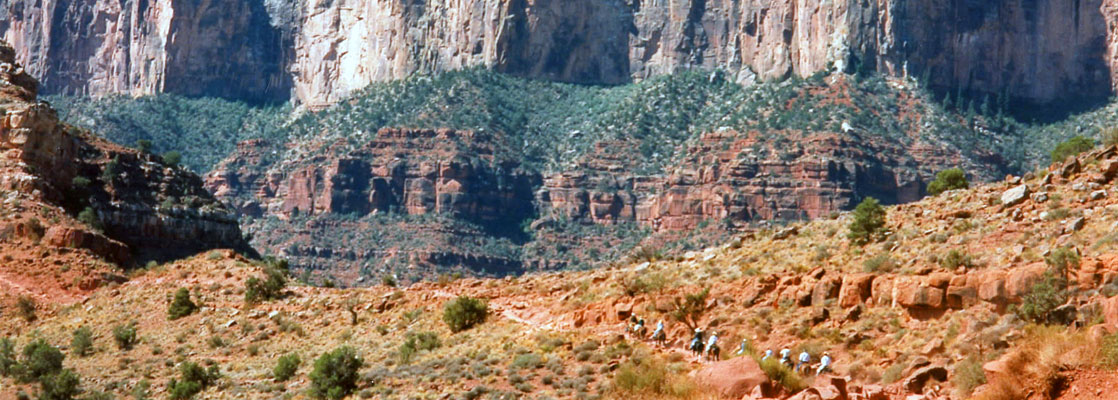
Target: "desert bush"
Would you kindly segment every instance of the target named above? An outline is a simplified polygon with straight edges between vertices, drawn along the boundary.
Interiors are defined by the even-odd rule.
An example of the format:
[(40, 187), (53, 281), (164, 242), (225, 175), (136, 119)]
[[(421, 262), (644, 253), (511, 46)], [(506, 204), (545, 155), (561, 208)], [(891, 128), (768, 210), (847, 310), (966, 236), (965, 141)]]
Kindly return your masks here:
[(1113, 369), (1118, 368), (1118, 333), (1103, 337), (1100, 344), (1099, 359), (1099, 363), (1103, 366)]
[(641, 246), (636, 248), (635, 248), (629, 256), (629, 260), (631, 263), (650, 262), (654, 262), (663, 258), (663, 253), (659, 250), (649, 246)]
[(197, 311), (198, 307), (191, 299), (190, 293), (187, 288), (179, 288), (175, 294), (171, 303), (168, 308), (168, 320), (175, 320), (192, 314)]
[(101, 180), (106, 184), (113, 184), (116, 179), (120, 173), (120, 165), (119, 156), (118, 156), (106, 164), (103, 170), (102, 169)]
[(410, 363), (414, 356), (420, 351), (425, 351), (434, 350), (442, 345), (436, 333), (432, 332), (427, 332), (413, 333), (409, 332), (399, 350), (400, 361), (405, 364)]
[(443, 312), (443, 320), (452, 331), (456, 333), (470, 328), (485, 321), (488, 313), (488, 306), (485, 301), (467, 296), (461, 296), (445, 305)]
[(199, 393), (215, 383), (221, 376), (219, 369), (216, 365), (211, 365), (207, 370), (193, 362), (185, 362), (180, 365), (180, 378), (171, 380), (168, 385), (169, 397), (174, 400), (184, 400), (192, 398)]
[(667, 284), (667, 280), (662, 274), (656, 273), (649, 273), (645, 274), (641, 274), (631, 279), (623, 279), (621, 283), (627, 296), (634, 296), (638, 294), (655, 292), (660, 290)]
[(386, 286), (391, 287), (395, 287), (399, 284), (398, 283), (395, 277), (391, 275), (384, 275), (383, 277), (382, 275), (381, 283)]
[(182, 159), (181, 153), (174, 151), (170, 151), (162, 155), (163, 161), (168, 165), (173, 167), (177, 167), (181, 163)]
[[(80, 378), (76, 373), (68, 369), (61, 369), (57, 372), (40, 378), (40, 383), (41, 389), (39, 393), (38, 400), (73, 400), (80, 392)], [(84, 399), (89, 399), (89, 396)]]
[(363, 359), (359, 356), (354, 348), (346, 346), (338, 348), (328, 353), (324, 354), (315, 361), (313, 370), (310, 375), (311, 384), (309, 393), (315, 398), (324, 398), (332, 400), (342, 399), (352, 393), (356, 386), (358, 371), (364, 364)]
[(31, 382), (40, 381), (42, 378), (57, 374), (62, 371), (64, 356), (59, 350), (40, 338), (30, 343), (23, 348), (21, 362), (16, 366), (18, 382)]
[(972, 257), (964, 251), (961, 251), (957, 249), (952, 249), (944, 256), (939, 260), (939, 264), (946, 269), (953, 270), (961, 267), (972, 268), (974, 265)]
[(542, 367), (544, 363), (542, 358), (539, 354), (531, 353), (524, 353), (516, 356), (510, 365), (510, 369), (537, 369)]
[(71, 184), (74, 188), (79, 189), (86, 189), (91, 185), (92, 181), (84, 176), (76, 176), (71, 180)]
[(1066, 276), (1069, 271), (1078, 267), (1080, 263), (1080, 257), (1073, 249), (1065, 247), (1060, 247), (1052, 251), (1045, 259), (1046, 264), (1052, 269), (1052, 272), (1062, 278)]
[(952, 168), (938, 172), (934, 180), (928, 184), (927, 191), (929, 195), (934, 196), (938, 195), (948, 190), (963, 189), (969, 188), (969, 183), (963, 170), (959, 168)]
[(1050, 153), (1052, 162), (1062, 162), (1068, 158), (1068, 157), (1075, 156), (1091, 149), (1095, 146), (1094, 140), (1088, 138), (1080, 135), (1078, 135), (1058, 144)]
[(278, 359), (277, 364), (273, 370), (273, 373), (275, 380), (282, 382), (286, 381), (293, 377), (301, 363), (300, 357), (296, 354), (292, 353), (287, 355), (282, 356)]
[(103, 229), (99, 218), (96, 212), (90, 207), (87, 207), (78, 214), (78, 221), (94, 229), (99, 230)]
[(18, 362), (16, 358), (15, 346), (12, 340), (8, 338), (0, 338), (0, 376), (9, 376), (13, 374)]
[(848, 238), (856, 244), (865, 244), (877, 240), (880, 236), (885, 224), (886, 211), (874, 197), (868, 197), (855, 208), (853, 215), (853, 219), (849, 226)]
[(137, 341), (137, 332), (134, 323), (132, 323), (125, 325), (119, 325), (113, 328), (113, 335), (114, 341), (119, 349), (124, 350), (129, 350), (134, 346)]
[(73, 332), (73, 336), (71, 342), (71, 349), (76, 356), (84, 357), (90, 354), (93, 346), (92, 330), (86, 326), (81, 326)]
[(1022, 297), (1022, 303), (1015, 309), (1015, 313), (1023, 320), (1039, 323), (1047, 323), (1051, 312), (1066, 301), (1065, 281), (1053, 271), (1049, 270), (1043, 275), (1039, 281), (1034, 283)]
[(954, 386), (961, 396), (961, 398), (968, 398), (975, 388), (986, 383), (986, 379), (982, 364), (979, 360), (973, 355), (957, 363), (951, 376), (951, 381)]
[(36, 318), (36, 305), (34, 301), (30, 296), (22, 295), (16, 300), (16, 314), (28, 322), (34, 321)]
[(695, 388), (692, 382), (688, 380), (686, 375), (671, 372), (664, 361), (658, 357), (642, 354), (638, 354), (620, 365), (613, 379), (611, 388), (615, 397), (626, 398), (646, 398), (650, 396), (662, 396), (685, 397), (694, 392)]
[(141, 139), (136, 141), (136, 148), (139, 152), (144, 153), (149, 153), (151, 150), (152, 144), (150, 140)]
[(864, 271), (869, 273), (880, 272), (890, 272), (897, 268), (897, 264), (894, 258), (888, 253), (883, 253), (864, 261), (863, 266)]
[(245, 286), (245, 300), (247, 303), (254, 304), (259, 302), (280, 299), (283, 295), (283, 291), (287, 284), (288, 278), (287, 264), (285, 260), (284, 261), (270, 262), (264, 264), (264, 278), (252, 277), (247, 280)]
[(782, 386), (790, 393), (795, 393), (806, 388), (806, 385), (801, 377), (797, 373), (774, 357), (771, 357), (758, 362), (761, 368), (772, 381)]
[(701, 292), (686, 295), (682, 298), (676, 297), (673, 301), (671, 316), (678, 321), (686, 325), (690, 330), (694, 330), (698, 325), (700, 320), (708, 309), (707, 300), (710, 292), (709, 288), (704, 288)]

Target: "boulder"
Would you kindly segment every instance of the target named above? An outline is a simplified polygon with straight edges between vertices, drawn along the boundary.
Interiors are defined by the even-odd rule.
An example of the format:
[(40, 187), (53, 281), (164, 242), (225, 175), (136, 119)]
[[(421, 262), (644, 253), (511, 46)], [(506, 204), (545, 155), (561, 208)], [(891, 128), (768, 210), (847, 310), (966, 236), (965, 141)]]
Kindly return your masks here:
[(839, 295), (838, 300), (841, 307), (846, 308), (857, 306), (870, 297), (874, 275), (868, 274), (856, 274), (844, 276)]
[(813, 388), (808, 388), (802, 391), (801, 391), (785, 400), (823, 400), (823, 398), (817, 389)]
[(1064, 233), (1070, 233), (1078, 231), (1084, 227), (1085, 223), (1085, 217), (1078, 217), (1072, 219), (1066, 224), (1064, 229)]
[(774, 233), (773, 238), (775, 240), (783, 240), (791, 237), (798, 234), (798, 227), (794, 226), (788, 226)]
[(815, 284), (812, 290), (812, 305), (819, 306), (823, 305), (827, 300), (837, 298), (840, 294), (841, 280), (835, 276), (830, 276), (821, 280)]
[(1029, 194), (1029, 190), (1027, 185), (1023, 184), (1007, 190), (1001, 195), (1001, 202), (1004, 207), (1011, 207), (1018, 204), (1027, 198)]
[(923, 393), (924, 387), (930, 380), (934, 379), (941, 382), (947, 382), (948, 370), (942, 366), (936, 365), (930, 365), (916, 370), (903, 381), (903, 387), (909, 392), (918, 394)]
[(1031, 290), (1033, 285), (1039, 281), (1047, 270), (1047, 265), (1043, 263), (1035, 263), (1008, 271), (1005, 283), (1005, 289), (1008, 300), (1016, 302), (1023, 296)]
[(1103, 301), (1102, 308), (1103, 310), (1104, 324), (1109, 332), (1118, 332), (1118, 296), (1115, 296)]
[(706, 364), (697, 371), (695, 377), (699, 386), (723, 398), (739, 399), (753, 392), (755, 388), (769, 384), (769, 378), (755, 361), (750, 357), (738, 357), (733, 359)]
[(1118, 177), (1118, 160), (1113, 159), (1109, 159), (1104, 161), (1100, 165), (1100, 171), (1107, 182), (1111, 181), (1116, 177)]
[(897, 303), (906, 308), (929, 309), (936, 310), (944, 307), (944, 290), (936, 287), (930, 286), (925, 282), (913, 279), (898, 281), (895, 292), (897, 297)]

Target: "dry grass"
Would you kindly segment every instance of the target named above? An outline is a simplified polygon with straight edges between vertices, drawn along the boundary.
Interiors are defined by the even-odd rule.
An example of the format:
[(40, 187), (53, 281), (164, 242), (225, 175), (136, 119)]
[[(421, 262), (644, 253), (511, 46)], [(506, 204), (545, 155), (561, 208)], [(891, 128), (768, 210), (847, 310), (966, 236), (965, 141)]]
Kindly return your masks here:
[(1014, 349), (999, 360), (1004, 363), (1004, 370), (1009, 373), (995, 375), (981, 392), (975, 395), (976, 400), (1006, 400), (1027, 398), (1034, 394), (1050, 393), (1058, 381), (1060, 372), (1095, 367), (1099, 360), (1099, 345), (1084, 332), (1069, 331), (1062, 327), (1044, 326), (1028, 326), (1025, 337)]

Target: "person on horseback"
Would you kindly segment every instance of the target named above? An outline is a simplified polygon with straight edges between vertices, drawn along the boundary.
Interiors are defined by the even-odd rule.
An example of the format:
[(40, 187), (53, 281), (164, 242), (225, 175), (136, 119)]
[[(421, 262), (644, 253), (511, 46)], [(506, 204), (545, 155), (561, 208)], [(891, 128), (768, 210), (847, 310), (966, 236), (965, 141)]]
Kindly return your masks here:
[(643, 318), (638, 318), (634, 316), (637, 320), (635, 324), (630, 327), (630, 331), (636, 339), (643, 339), (646, 332), (645, 323)]
[(780, 363), (791, 367), (793, 364), (790, 357), (791, 350), (787, 348), (783, 348), (779, 353), (781, 357)]
[(698, 356), (703, 350), (703, 341), (704, 337), (703, 332), (701, 328), (696, 328), (694, 336), (690, 344), (689, 349)]
[(773, 350), (769, 349), (768, 348), (765, 352), (765, 354), (762, 359), (762, 361), (763, 361), (773, 356)]
[(664, 330), (664, 324), (662, 320), (659, 320), (656, 328), (652, 335), (652, 340), (656, 343), (662, 345), (666, 342), (666, 334)]
[(811, 357), (809, 353), (805, 350), (800, 353), (799, 357), (799, 361), (795, 368), (796, 372), (801, 373), (807, 368), (809, 368), (809, 364)]
[(832, 362), (832, 358), (830, 356), (829, 352), (825, 352), (821, 359), (821, 363), (816, 372), (817, 376), (826, 371), (830, 370), (830, 366)]
[(707, 356), (708, 360), (717, 357), (717, 354), (719, 351), (717, 344), (719, 338), (717, 330), (710, 337), (705, 347), (704, 352)]
[(740, 344), (739, 349), (736, 353), (736, 355), (742, 355), (746, 353), (747, 349), (747, 339), (743, 338)]

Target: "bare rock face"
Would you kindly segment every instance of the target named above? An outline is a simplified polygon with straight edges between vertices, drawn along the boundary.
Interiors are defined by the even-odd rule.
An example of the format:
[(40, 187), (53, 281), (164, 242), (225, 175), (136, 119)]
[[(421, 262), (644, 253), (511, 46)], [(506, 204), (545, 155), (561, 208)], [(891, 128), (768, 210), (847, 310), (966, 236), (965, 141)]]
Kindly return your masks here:
[(875, 70), (896, 76), (916, 76), (934, 87), (978, 94), (1007, 94), (1015, 99), (1040, 103), (1083, 96), (1098, 97), (1112, 93), (1118, 78), (1118, 3), (1114, 0), (1012, 0), (993, 2), (896, 1), (686, 0), (659, 2), (616, 0), (480, 0), (448, 1), (296, 0), (264, 3), (258, 0), (157, 0), (38, 2), (7, 0), (0, 3), (0, 35), (17, 47), (20, 61), (44, 82), (46, 93), (104, 94), (109, 93), (147, 94), (163, 92), (255, 99), (283, 99), (290, 94), (313, 108), (332, 104), (370, 83), (416, 74), (480, 66), (527, 77), (586, 83), (622, 83), (693, 68), (728, 70), (742, 83), (836, 70), (851, 71)]
[(286, 73), (285, 56), (290, 51), (279, 29), (269, 25), (268, 15), (261, 2), (250, 0), (203, 1), (199, 0), (112, 1), (100, 0), (44, 1), (0, 1), (0, 37), (11, 43), (17, 52), (17, 60), (42, 82), (45, 93), (100, 95), (112, 93), (146, 95), (166, 92), (192, 96), (216, 96), (252, 100), (280, 100), (289, 97), (291, 77)]
[(758, 364), (750, 357), (737, 357), (733, 359), (707, 364), (695, 373), (696, 380), (701, 386), (723, 398), (730, 398), (737, 399), (750, 394), (756, 388), (761, 387), (763, 391), (769, 391), (770, 380)]

